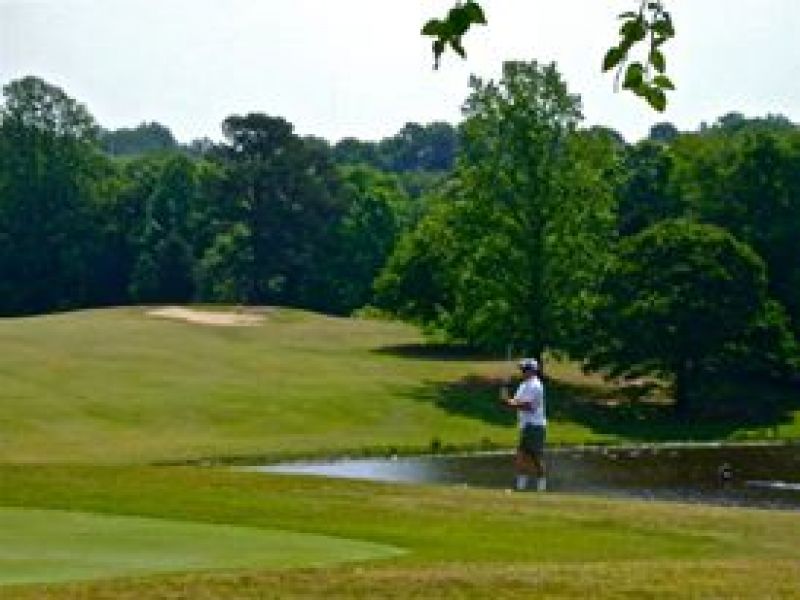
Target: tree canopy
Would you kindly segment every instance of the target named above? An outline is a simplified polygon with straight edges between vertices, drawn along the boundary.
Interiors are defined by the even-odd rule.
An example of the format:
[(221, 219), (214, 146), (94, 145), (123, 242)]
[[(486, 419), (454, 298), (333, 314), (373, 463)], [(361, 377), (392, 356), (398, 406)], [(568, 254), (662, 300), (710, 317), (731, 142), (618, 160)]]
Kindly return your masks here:
[(166, 127), (156, 122), (145, 122), (133, 128), (122, 128), (111, 131), (103, 131), (100, 136), (100, 142), (102, 149), (113, 155), (137, 155), (162, 150), (169, 150), (176, 149), (178, 145), (171, 131)]
[(8, 84), (3, 90), (6, 102), (0, 109), (0, 275), (0, 314), (38, 312), (91, 301), (88, 286), (93, 258), (97, 252), (94, 203), (85, 199), (96, 197), (97, 184), (103, 173), (102, 158), (93, 151), (98, 127), (85, 107), (71, 98), (61, 89), (35, 77), (26, 77)]
[[(445, 340), (497, 352), (509, 347), (532, 354), (564, 353), (606, 373), (632, 376), (654, 374), (674, 381), (679, 407), (715, 402), (697, 386), (709, 378), (742, 375), (785, 379), (797, 373), (800, 332), (800, 129), (781, 114), (751, 119), (734, 111), (692, 133), (661, 122), (647, 139), (631, 145), (614, 130), (599, 126), (582, 128), (581, 103), (552, 64), (518, 61), (506, 63), (498, 80), (471, 79), (460, 125), (407, 123), (398, 133), (376, 142), (349, 139), (333, 145), (321, 138), (297, 135), (285, 118), (255, 112), (226, 118), (222, 143), (200, 143), (194, 151), (157, 144), (131, 154), (113, 154), (89, 110), (59, 88), (33, 76), (8, 83), (0, 110), (0, 315), (17, 315), (92, 306), (191, 301), (290, 305), (343, 315), (372, 304), (421, 324)], [(168, 141), (166, 127), (151, 124), (140, 129)]]
[[(773, 339), (781, 340), (783, 349), (791, 346), (785, 315), (771, 303), (768, 296), (766, 266), (754, 251), (721, 228), (679, 220), (664, 220), (620, 243), (613, 266), (601, 285), (599, 306), (595, 313), (595, 339), (588, 352), (589, 366), (609, 369), (614, 374), (627, 376), (660, 375), (673, 377), (678, 411), (686, 414), (691, 406), (693, 386), (714, 372), (732, 366), (738, 371), (747, 371), (749, 359), (761, 360), (753, 344), (747, 344), (747, 337), (761, 335), (764, 328), (774, 329)], [(742, 340), (749, 352), (741, 353)], [(791, 356), (782, 356), (777, 359), (787, 361)]]
[(608, 138), (579, 138), (575, 132), (581, 117), (579, 98), (570, 94), (554, 65), (540, 65), (535, 62), (507, 62), (498, 82), (473, 78), (465, 105), (460, 155), (449, 185), (440, 191), (438, 203), (418, 229), (403, 240), (378, 283), (379, 296), (398, 309), (456, 337), (487, 348), (503, 348), (510, 343), (540, 356), (547, 347), (566, 345), (567, 324), (578, 321), (604, 258), (604, 237), (613, 230), (612, 196), (607, 169), (615, 153)]

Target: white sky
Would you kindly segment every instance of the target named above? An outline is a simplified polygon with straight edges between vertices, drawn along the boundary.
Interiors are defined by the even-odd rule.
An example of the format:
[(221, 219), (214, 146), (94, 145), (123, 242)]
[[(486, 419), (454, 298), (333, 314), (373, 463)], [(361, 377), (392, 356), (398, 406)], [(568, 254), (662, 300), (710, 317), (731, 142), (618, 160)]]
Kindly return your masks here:
[(221, 121), (230, 114), (258, 111), (287, 118), (301, 134), (313, 134), (335, 141), (346, 135), (373, 140), (395, 133), (406, 121), (458, 120), (470, 73), (495, 78), (504, 59), (556, 61), (574, 93), (582, 94), (587, 123), (613, 126), (632, 141), (644, 136), (655, 121), (669, 120), (688, 130), (734, 109), (752, 116), (778, 112), (800, 122), (800, 2), (796, 0), (669, 0), (679, 37), (667, 47), (668, 71), (679, 87), (666, 114), (659, 115), (625, 93), (614, 93), (612, 77), (600, 73), (599, 64), (607, 48), (616, 41), (616, 14), (635, 5), (635, 0), (483, 0), (490, 26), (470, 34), (466, 41), (468, 61), (449, 55), (439, 72), (431, 71), (430, 43), (418, 34), (425, 19), (443, 14), (453, 0), (0, 0), (0, 83), (31, 73), (59, 86), (86, 105), (104, 127), (115, 128), (156, 120), (169, 127), (182, 142), (202, 135), (218, 139)]

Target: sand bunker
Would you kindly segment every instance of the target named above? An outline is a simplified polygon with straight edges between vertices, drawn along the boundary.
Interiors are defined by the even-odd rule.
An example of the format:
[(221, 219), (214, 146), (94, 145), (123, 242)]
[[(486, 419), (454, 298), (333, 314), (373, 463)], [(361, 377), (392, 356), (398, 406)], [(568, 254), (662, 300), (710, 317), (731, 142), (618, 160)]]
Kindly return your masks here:
[(199, 310), (181, 307), (166, 307), (148, 311), (148, 316), (175, 319), (197, 324), (216, 326), (237, 327), (253, 326), (262, 323), (265, 315), (252, 312), (233, 311), (227, 312), (220, 312)]

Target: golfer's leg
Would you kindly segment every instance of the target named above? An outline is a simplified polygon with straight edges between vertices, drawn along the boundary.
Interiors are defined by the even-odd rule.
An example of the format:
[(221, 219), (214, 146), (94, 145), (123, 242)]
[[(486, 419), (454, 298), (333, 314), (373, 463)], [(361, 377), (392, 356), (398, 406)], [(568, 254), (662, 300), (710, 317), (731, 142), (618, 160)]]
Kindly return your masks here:
[(531, 467), (529, 458), (522, 449), (518, 449), (515, 457), (516, 477), (516, 490), (523, 490), (527, 488)]
[(541, 455), (531, 455), (532, 473), (536, 478), (544, 478), (546, 475), (546, 469), (545, 464)]
[(546, 431), (545, 427), (536, 427), (533, 441), (533, 445), (532, 460), (533, 458), (536, 474), (536, 489), (539, 491), (545, 491), (546, 487), (546, 466), (544, 460), (544, 450), (546, 438)]

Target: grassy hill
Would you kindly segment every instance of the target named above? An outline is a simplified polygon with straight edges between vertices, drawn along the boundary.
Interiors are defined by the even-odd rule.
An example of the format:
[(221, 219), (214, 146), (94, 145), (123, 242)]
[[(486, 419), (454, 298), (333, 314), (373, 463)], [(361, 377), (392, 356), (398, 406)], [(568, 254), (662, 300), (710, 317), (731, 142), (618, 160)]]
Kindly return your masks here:
[[(428, 346), (414, 328), (398, 323), (332, 318), (291, 310), (267, 310), (253, 327), (212, 326), (152, 317), (146, 309), (114, 309), (0, 321), (0, 597), (43, 600), (114, 598), (489, 598), (793, 597), (800, 584), (800, 522), (793, 513), (443, 487), (371, 483), (237, 472), (219, 468), (148, 466), (141, 463), (210, 457), (305, 454), (381, 448), (426, 449), (434, 439), (445, 445), (513, 444), (513, 416), (498, 410), (496, 384), (511, 368), (503, 362)], [(642, 406), (624, 400), (638, 389), (619, 388), (580, 374), (567, 362), (549, 366), (548, 391), (551, 442), (573, 442), (762, 435), (764, 430), (743, 423), (685, 426), (666, 418), (663, 401)], [(794, 412), (776, 430), (787, 437), (799, 430)]]
[[(514, 440), (513, 416), (502, 411), (496, 403), (497, 382), (514, 368), (507, 363), (427, 346), (416, 328), (400, 323), (334, 318), (288, 309), (264, 310), (261, 323), (251, 327), (221, 327), (153, 317), (141, 308), (85, 311), (40, 317), (0, 320), (0, 463), (134, 463), (214, 457), (275, 456), (397, 448), (423, 450), (437, 444), (469, 448), (489, 444), (511, 445)], [(657, 408), (599, 402), (623, 393), (595, 378), (584, 377), (568, 364), (552, 364), (549, 373), (550, 439), (552, 443), (755, 436), (775, 433), (787, 438), (800, 432), (800, 421), (794, 413), (779, 427), (748, 429), (747, 423), (684, 426), (662, 419)]]
[[(217, 456), (319, 452), (370, 447), (428, 447), (434, 437), (453, 444), (477, 444), (483, 437), (508, 443), (514, 434), (505, 421), (494, 423), (449, 411), (440, 402), (450, 386), (466, 378), (503, 375), (504, 364), (455, 356), (425, 356), (420, 335), (412, 327), (395, 323), (332, 318), (291, 310), (266, 310), (262, 324), (251, 327), (219, 327), (155, 318), (142, 309), (113, 309), (0, 321), (0, 462), (134, 462)], [(488, 409), (494, 413), (494, 390), (483, 390)]]

